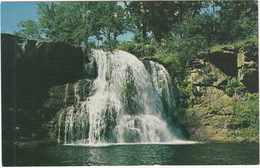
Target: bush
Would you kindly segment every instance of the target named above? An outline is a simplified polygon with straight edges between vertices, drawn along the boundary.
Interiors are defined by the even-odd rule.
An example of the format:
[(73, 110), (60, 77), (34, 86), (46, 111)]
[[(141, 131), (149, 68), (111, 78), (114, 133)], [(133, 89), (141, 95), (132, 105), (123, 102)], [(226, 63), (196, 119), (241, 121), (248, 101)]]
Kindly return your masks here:
[[(258, 135), (259, 133), (259, 95), (258, 93), (250, 94), (252, 93), (248, 93), (244, 96), (246, 97), (246, 101), (241, 102), (237, 102), (231, 103), (232, 106), (234, 110), (234, 114), (232, 117), (232, 121), (229, 125), (228, 127), (231, 129), (233, 129), (244, 130), (245, 128), (248, 130), (247, 133), (251, 132), (250, 133), (251, 136)], [(241, 132), (237, 131), (238, 134)]]
[(202, 92), (201, 92), (192, 84), (188, 84), (187, 88), (186, 89), (190, 95), (198, 96), (198, 97), (202, 96)]
[(156, 47), (153, 45), (146, 45), (142, 43), (135, 43), (129, 42), (123, 41), (125, 42), (122, 42), (118, 48), (119, 50), (123, 50), (128, 52), (138, 57), (152, 56), (154, 55), (156, 51)]
[(112, 51), (117, 48), (118, 44), (118, 41), (116, 40), (105, 40), (103, 43), (102, 49), (103, 48), (108, 51)]
[(252, 75), (257, 73), (257, 69), (256, 69), (250, 68), (252, 69), (241, 69), (241, 73), (247, 75)]
[(240, 95), (241, 95), (245, 94), (247, 89), (246, 88), (235, 76), (234, 78), (228, 79), (228, 84), (226, 85), (225, 92), (227, 95), (231, 97), (237, 94)]

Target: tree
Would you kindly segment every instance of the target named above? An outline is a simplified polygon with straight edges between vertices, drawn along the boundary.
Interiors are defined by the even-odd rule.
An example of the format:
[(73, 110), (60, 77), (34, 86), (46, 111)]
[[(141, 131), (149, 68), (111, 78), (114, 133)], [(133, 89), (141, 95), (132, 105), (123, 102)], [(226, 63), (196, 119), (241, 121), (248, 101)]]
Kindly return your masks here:
[(217, 13), (217, 22), (218, 28), (217, 26), (218, 39), (218, 43), (226, 43), (230, 41), (233, 41), (241, 39), (248, 37), (252, 35), (256, 35), (257, 29), (258, 13), (258, 9), (257, 2), (252, 1), (244, 2), (236, 2), (238, 1), (223, 2), (219, 1), (215, 4), (220, 7), (220, 9)]
[(117, 2), (103, 2), (99, 4), (98, 9), (96, 9), (99, 14), (99, 22), (101, 30), (101, 34), (108, 40), (116, 40), (118, 36), (125, 33), (127, 28), (127, 21), (125, 16), (124, 9), (120, 6), (117, 5)]
[(125, 11), (122, 6), (117, 5), (117, 2), (99, 2), (95, 11), (95, 13), (97, 13), (98, 22), (95, 24), (98, 24), (100, 28), (100, 34), (96, 36), (99, 37), (97, 36), (103, 37), (105, 38), (104, 45), (104, 46), (108, 46), (111, 49), (116, 47), (118, 43), (117, 38), (118, 36), (123, 34), (127, 32), (128, 26), (129, 25), (126, 17), (125, 16)]
[(45, 37), (69, 43), (86, 46), (90, 38), (95, 37), (98, 41), (103, 40), (103, 46), (108, 46), (114, 48), (118, 45), (117, 37), (129, 31), (134, 32), (134, 41), (140, 43), (150, 43), (152, 39), (159, 45), (173, 39), (180, 38), (186, 41), (197, 38), (207, 42), (207, 47), (217, 43), (221, 44), (257, 35), (258, 10), (257, 6), (257, 2), (234, 2), (230, 1), (198, 2), (171, 1), (167, 2), (153, 1), (139, 1), (125, 2), (125, 9), (116, 2), (84, 1), (86, 2), (71, 2), (49, 3), (39, 2), (37, 13), (39, 17), (39, 22), (29, 21), (24, 21), (20, 23), (21, 30), (15, 33), (24, 37), (31, 38), (38, 38), (42, 33)]
[(40, 32), (40, 28), (36, 21), (30, 20), (25, 20), (27, 21), (22, 21), (17, 24), (18, 26), (19, 27), (23, 29), (20, 29), (22, 30), (16, 31), (12, 34), (17, 35), (24, 38), (33, 39), (40, 39), (41, 37)]
[[(213, 2), (204, 2), (200, 5), (195, 3), (196, 4), (191, 4), (186, 7), (185, 8), (184, 3), (178, 2), (182, 4), (179, 11), (186, 9), (188, 12), (180, 12), (180, 21), (172, 26), (172, 34), (179, 37), (183, 39), (194, 38), (192, 37), (198, 36), (203, 37), (207, 43), (207, 47), (211, 46), (215, 44), (221, 44), (231, 42), (238, 40), (247, 38), (251, 36), (257, 35), (257, 7), (256, 2), (227, 2), (215, 1)], [(191, 8), (195, 9), (195, 11), (190, 13)], [(185, 2), (187, 4), (191, 2)]]
[(96, 15), (92, 10), (96, 8), (96, 3), (92, 2), (62, 2), (58, 4), (51, 3), (47, 3), (39, 2), (38, 5), (38, 9), (39, 21), (42, 28), (43, 28), (47, 38), (51, 38), (57, 40), (74, 44), (83, 45), (87, 45), (89, 37), (95, 35), (100, 30), (97, 24), (97, 20)]
[(88, 41), (91, 36), (95, 36), (99, 40), (103, 39), (103, 36), (108, 42), (112, 41), (116, 41), (118, 36), (126, 32), (127, 23), (123, 8), (117, 5), (117, 2), (92, 2), (60, 2), (59, 4), (49, 3), (44, 3), (42, 2), (38, 3), (38, 12), (40, 25), (43, 27), (47, 37), (61, 41), (81, 45), (87, 45)]
[(161, 42), (162, 38), (167, 37), (169, 34), (173, 23), (177, 22), (177, 18), (175, 12), (176, 12), (175, 3), (176, 2), (147, 2), (146, 8), (147, 6), (147, 12), (146, 16), (147, 24), (149, 27), (149, 28), (151, 31), (155, 41), (159, 44), (161, 44)]
[(162, 39), (167, 37), (172, 36), (172, 27), (176, 24), (184, 21), (185, 17), (194, 15), (199, 13), (201, 6), (201, 2), (141, 2), (133, 1), (127, 5), (127, 9), (134, 24), (136, 29), (140, 32), (135, 34), (142, 34), (142, 39), (145, 41), (147, 38), (147, 34), (150, 32), (157, 43), (160, 44)]
[[(125, 2), (126, 9), (128, 14), (127, 16), (130, 22), (131, 22), (130, 26), (131, 30), (134, 34), (135, 35), (134, 39), (139, 42), (142, 41), (146, 41), (147, 39), (147, 32), (149, 32), (147, 25), (146, 16), (146, 3), (148, 2), (137, 1), (133, 1), (128, 4)], [(141, 39), (140, 37), (141, 35)]]

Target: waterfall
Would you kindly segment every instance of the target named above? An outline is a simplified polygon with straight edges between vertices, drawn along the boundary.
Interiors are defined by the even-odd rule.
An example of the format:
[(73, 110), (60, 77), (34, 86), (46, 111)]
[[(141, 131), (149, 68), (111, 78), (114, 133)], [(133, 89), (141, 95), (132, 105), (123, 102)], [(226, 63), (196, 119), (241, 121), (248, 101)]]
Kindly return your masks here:
[(160, 96), (161, 98), (165, 109), (164, 109), (167, 116), (171, 116), (175, 106), (175, 102), (173, 94), (173, 86), (171, 78), (169, 74), (165, 68), (160, 64), (156, 62), (150, 61), (146, 61), (145, 64), (151, 76), (153, 85)]
[(80, 99), (79, 88), (79, 81), (74, 85), (75, 103), (71, 106), (60, 110), (58, 118), (58, 141), (67, 144), (86, 144), (109, 143), (156, 142), (165, 142), (174, 140), (176, 137), (167, 120), (171, 117), (174, 109), (174, 100), (172, 90), (171, 78), (165, 68), (161, 65), (152, 61), (146, 62), (146, 66), (134, 56), (126, 52), (122, 51), (107, 52), (100, 50), (92, 50), (92, 56), (96, 63), (97, 67), (97, 76), (94, 80), (92, 87), (90, 88), (91, 92), (90, 96), (84, 99)]

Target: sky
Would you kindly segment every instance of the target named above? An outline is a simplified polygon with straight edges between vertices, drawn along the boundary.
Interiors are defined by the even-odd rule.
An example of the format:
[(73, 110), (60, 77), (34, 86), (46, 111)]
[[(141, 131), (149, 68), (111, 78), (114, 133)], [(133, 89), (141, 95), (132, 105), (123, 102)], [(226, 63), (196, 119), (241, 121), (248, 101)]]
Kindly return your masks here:
[(2, 2), (1, 5), (1, 32), (4, 33), (8, 33), (10, 34), (14, 32), (15, 31), (19, 30), (19, 27), (16, 25), (21, 21), (28, 20), (30, 19), (36, 21), (38, 20), (36, 13), (37, 11), (37, 3), (35, 2)]
[[(6, 33), (11, 34), (15, 31), (19, 31), (19, 27), (17, 25), (20, 21), (31, 20), (37, 21), (38, 20), (36, 12), (37, 12), (37, 2), (2, 2), (1, 5), (1, 33)], [(119, 36), (118, 39), (120, 41), (127, 40), (125, 41), (130, 41), (132, 36), (132, 34), (131, 33), (127, 33), (127, 34)]]

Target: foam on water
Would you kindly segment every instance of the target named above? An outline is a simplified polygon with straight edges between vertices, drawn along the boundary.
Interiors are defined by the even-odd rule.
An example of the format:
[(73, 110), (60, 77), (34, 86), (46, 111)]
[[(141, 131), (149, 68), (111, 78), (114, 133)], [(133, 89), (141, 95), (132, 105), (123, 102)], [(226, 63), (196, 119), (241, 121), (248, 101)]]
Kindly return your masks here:
[(188, 145), (197, 144), (201, 144), (202, 142), (191, 141), (185, 140), (173, 140), (175, 141), (165, 142), (147, 142), (131, 143), (104, 143), (88, 144), (83, 143), (81, 144), (65, 144), (62, 146), (78, 146), (95, 147), (105, 147), (112, 146), (129, 145)]

